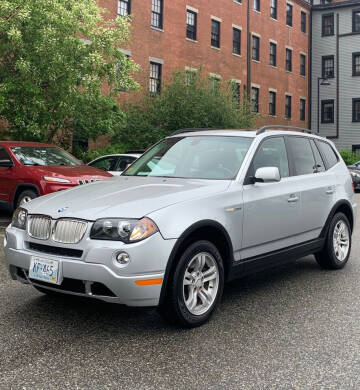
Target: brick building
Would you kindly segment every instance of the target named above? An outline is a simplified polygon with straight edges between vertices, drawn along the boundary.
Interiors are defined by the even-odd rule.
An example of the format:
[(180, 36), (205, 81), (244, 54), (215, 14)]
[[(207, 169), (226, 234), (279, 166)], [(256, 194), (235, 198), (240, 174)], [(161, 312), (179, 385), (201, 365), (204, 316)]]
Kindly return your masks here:
[(238, 84), (239, 96), (245, 90), (252, 99), (254, 108), (259, 114), (258, 124), (288, 124), (304, 127), (308, 127), (309, 55), (310, 19), (310, 1), (300, 0), (99, 0), (99, 5), (109, 10), (109, 16), (132, 14), (132, 44), (122, 49), (143, 69), (137, 77), (149, 80), (149, 87), (153, 92), (161, 90), (161, 82), (176, 69), (186, 69), (194, 72), (201, 67), (212, 78), (232, 79)]

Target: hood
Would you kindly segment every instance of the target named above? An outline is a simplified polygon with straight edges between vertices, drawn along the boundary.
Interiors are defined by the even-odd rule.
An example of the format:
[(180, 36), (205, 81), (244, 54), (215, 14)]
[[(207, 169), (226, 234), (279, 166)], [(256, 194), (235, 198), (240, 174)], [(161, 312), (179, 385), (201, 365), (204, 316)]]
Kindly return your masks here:
[(95, 220), (101, 218), (119, 217), (130, 218), (140, 218), (162, 208), (178, 203), (224, 191), (228, 188), (230, 181), (224, 180), (208, 180), (146, 177), (131, 177), (121, 176), (98, 182), (88, 184), (35, 199), (25, 206), (29, 213), (49, 215), (53, 218), (78, 218), (88, 220)]
[(112, 175), (105, 171), (85, 165), (74, 166), (65, 166), (58, 165), (54, 166), (36, 166), (26, 167), (34, 172), (36, 172), (40, 175), (45, 175), (64, 178), (77, 178), (88, 177), (99, 178), (112, 177)]

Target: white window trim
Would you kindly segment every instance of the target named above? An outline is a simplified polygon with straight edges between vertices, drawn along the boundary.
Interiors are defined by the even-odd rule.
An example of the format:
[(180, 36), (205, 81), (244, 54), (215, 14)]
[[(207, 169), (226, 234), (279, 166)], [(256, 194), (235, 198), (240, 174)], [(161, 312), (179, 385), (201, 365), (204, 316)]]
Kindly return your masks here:
[(293, 95), (293, 94), (286, 92), (285, 95), (286, 96), (292, 97)]
[(211, 15), (211, 19), (215, 21), (217, 21), (221, 23), (222, 21), (222, 19), (215, 16)]
[(241, 31), (242, 31), (242, 27), (239, 26), (235, 24), (232, 24), (232, 27), (237, 29)]
[(186, 8), (187, 10), (197, 13), (199, 13), (198, 9), (192, 7), (187, 5)]
[(236, 83), (241, 85), (241, 80), (235, 79), (231, 79), (231, 82)]
[(278, 42), (272, 39), (269, 39), (269, 42), (274, 44), (277, 45), (278, 45)]
[(301, 55), (307, 56), (307, 53), (304, 52), (300, 52)]
[(233, 0), (233, 2), (239, 5), (242, 5), (242, 0)]
[(294, 7), (294, 3), (288, 0), (286, 3)]
[(253, 83), (251, 83), (251, 88), (256, 88), (260, 89), (260, 85)]
[(306, 102), (307, 101), (306, 97), (300, 96), (299, 99), (304, 100)]
[(308, 11), (306, 9), (302, 8), (300, 8), (300, 11), (306, 13), (308, 16)]
[(252, 31), (251, 35), (256, 37), (261, 38), (261, 35), (257, 33), (253, 32)]
[(209, 73), (209, 78), (218, 79), (216, 80), (221, 80), (222, 78), (222, 76), (218, 74), (213, 73)]
[(160, 64), (164, 64), (164, 60), (157, 58), (153, 57), (149, 57), (149, 61), (152, 62)]
[(190, 72), (197, 73), (198, 71), (198, 69), (197, 68), (193, 68), (188, 66), (185, 66), (185, 70), (186, 72)]
[(132, 53), (131, 50), (127, 50), (125, 49), (119, 48), (119, 51), (126, 55), (131, 57)]
[(289, 46), (285, 46), (285, 48), (290, 50), (293, 51), (293, 47)]
[(269, 88), (269, 90), (268, 88), (269, 92), (272, 92), (277, 93), (277, 89), (273, 88)]

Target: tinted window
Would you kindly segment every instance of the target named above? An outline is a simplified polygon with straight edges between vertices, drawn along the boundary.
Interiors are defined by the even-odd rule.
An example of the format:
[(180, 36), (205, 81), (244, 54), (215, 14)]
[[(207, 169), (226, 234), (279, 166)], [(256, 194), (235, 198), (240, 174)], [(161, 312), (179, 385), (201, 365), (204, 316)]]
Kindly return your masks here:
[(255, 156), (252, 164), (250, 176), (254, 176), (257, 169), (264, 167), (278, 167), (281, 177), (289, 177), (289, 167), (286, 149), (285, 143), (283, 137), (273, 137), (275, 138), (270, 138), (264, 141), (261, 145)]
[(0, 149), (0, 161), (7, 161), (11, 160), (10, 156), (8, 154), (5, 149), (1, 148)]
[(328, 143), (317, 141), (317, 146), (318, 144), (321, 153), (324, 157), (325, 158), (329, 169), (334, 166), (338, 162), (338, 158), (333, 149)]
[(315, 162), (314, 157), (309, 140), (305, 138), (301, 137), (289, 137), (288, 140), (293, 160), (295, 172), (295, 175), (300, 175), (311, 174), (316, 172)]
[(93, 167), (107, 171), (114, 171), (116, 166), (117, 161), (117, 157), (113, 156), (112, 157), (108, 157), (97, 160), (89, 165), (91, 165)]
[(325, 165), (323, 161), (319, 151), (314, 141), (310, 140), (312, 141), (310, 141), (314, 156), (315, 157), (316, 167), (317, 172), (322, 172), (326, 170), (325, 167)]
[(128, 166), (129, 165), (136, 159), (135, 157), (123, 156), (124, 157), (119, 157), (118, 162), (116, 169), (116, 171), (124, 171)]

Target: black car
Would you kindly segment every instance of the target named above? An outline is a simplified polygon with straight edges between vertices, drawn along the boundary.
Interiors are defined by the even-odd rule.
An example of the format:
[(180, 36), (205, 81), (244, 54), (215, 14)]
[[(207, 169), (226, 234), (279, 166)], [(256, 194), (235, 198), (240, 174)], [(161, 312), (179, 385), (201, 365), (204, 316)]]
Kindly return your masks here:
[(358, 191), (360, 190), (360, 161), (350, 166), (348, 166), (348, 168), (352, 177), (353, 182), (355, 190)]

